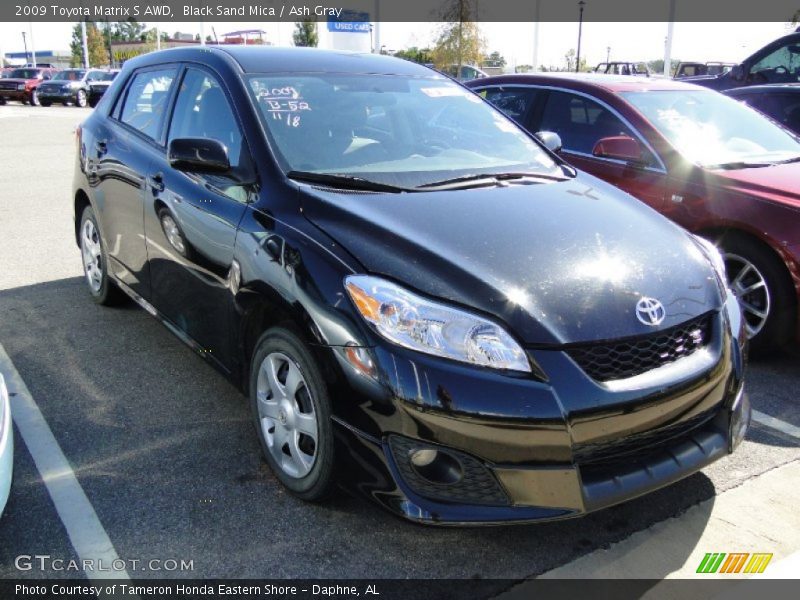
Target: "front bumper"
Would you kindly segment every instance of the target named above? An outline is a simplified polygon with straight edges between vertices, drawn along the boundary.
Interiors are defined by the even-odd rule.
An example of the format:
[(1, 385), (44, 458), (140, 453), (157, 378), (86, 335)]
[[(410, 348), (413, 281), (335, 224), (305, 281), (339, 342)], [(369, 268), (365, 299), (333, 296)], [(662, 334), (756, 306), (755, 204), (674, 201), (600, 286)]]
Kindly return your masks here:
[(38, 95), (39, 100), (42, 100), (54, 102), (73, 102), (77, 94), (75, 90), (59, 91), (53, 91), (39, 90)]
[(16, 101), (22, 101), (29, 102), (31, 98), (32, 94), (32, 90), (0, 90), (0, 97), (1, 97), (7, 100)]
[(333, 351), (346, 381), (334, 393), (359, 400), (336, 408), (337, 441), (352, 462), (342, 469), (342, 478), (353, 488), (407, 519), (428, 524), (512, 523), (573, 517), (629, 500), (682, 479), (732, 451), (748, 429), (750, 409), (742, 388), (746, 343), (737, 302), (731, 297), (718, 317), (716, 336), (705, 364), (693, 371), (682, 364), (670, 369), (671, 379), (637, 380), (629, 390), (592, 381), (562, 350), (529, 350), (531, 356), (549, 378), (545, 381), (464, 366), (389, 347), (373, 347), (374, 374), (353, 369), (340, 348)]
[(9, 495), (13, 470), (13, 429), (9, 398), (3, 377), (0, 373), (0, 516), (1, 516)]

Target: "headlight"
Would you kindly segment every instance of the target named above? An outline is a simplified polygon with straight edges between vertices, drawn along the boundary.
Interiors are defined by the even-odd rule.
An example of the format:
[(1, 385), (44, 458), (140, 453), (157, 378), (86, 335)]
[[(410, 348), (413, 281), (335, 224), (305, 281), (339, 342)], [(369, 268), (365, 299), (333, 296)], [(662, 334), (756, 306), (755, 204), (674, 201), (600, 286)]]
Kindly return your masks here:
[(17, 89), (20, 91), (24, 91), (26, 88), (25, 84), (18, 84)]
[(463, 362), (492, 368), (531, 372), (531, 366), (524, 351), (502, 327), (482, 317), (423, 298), (391, 282), (375, 277), (363, 275), (356, 275), (345, 278), (345, 286), (359, 313), (382, 337), (395, 344), (421, 352)]
[(714, 268), (718, 277), (720, 285), (725, 293), (727, 290), (727, 275), (724, 260), (718, 248), (711, 242), (699, 236), (693, 235), (693, 238)]

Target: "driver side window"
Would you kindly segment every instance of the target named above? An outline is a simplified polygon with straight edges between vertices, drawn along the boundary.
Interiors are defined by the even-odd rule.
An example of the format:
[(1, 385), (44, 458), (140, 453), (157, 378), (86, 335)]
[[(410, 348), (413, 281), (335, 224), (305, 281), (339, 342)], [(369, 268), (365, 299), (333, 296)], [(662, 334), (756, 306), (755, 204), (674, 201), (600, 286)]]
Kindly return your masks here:
[(800, 70), (800, 45), (796, 44), (789, 44), (779, 48), (760, 60), (751, 67), (750, 72), (751, 77), (757, 82), (767, 82), (765, 83), (792, 81), (797, 80), (798, 70)]
[(226, 95), (216, 79), (202, 70), (190, 68), (186, 72), (179, 89), (168, 136), (168, 142), (178, 138), (202, 138), (218, 140), (226, 147), (231, 168), (230, 173), (222, 174), (203, 174), (202, 179), (207, 184), (235, 200), (247, 202), (247, 190), (239, 182), (247, 179), (252, 170), (252, 163), (242, 134)]

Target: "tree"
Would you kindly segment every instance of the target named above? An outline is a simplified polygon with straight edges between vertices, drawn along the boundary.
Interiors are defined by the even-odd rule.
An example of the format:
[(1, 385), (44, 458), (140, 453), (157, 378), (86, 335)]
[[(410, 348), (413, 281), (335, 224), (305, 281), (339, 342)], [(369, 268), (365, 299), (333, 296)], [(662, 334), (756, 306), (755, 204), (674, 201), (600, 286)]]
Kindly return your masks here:
[(465, 64), (480, 64), (485, 54), (486, 43), (476, 22), (472, 20), (475, 13), (473, 6), (474, 0), (448, 0), (442, 15), (443, 22), (433, 52), (433, 61), (438, 69), (442, 69), (452, 65), (458, 65), (460, 72), (460, 67)]
[(517, 73), (527, 73), (533, 71), (533, 69), (532, 65), (526, 64), (522, 64), (524, 65), (517, 65), (515, 71)]
[(119, 42), (135, 42), (144, 41), (145, 29), (145, 25), (138, 22), (134, 19), (130, 19), (126, 21), (113, 23), (111, 35), (112, 41)]
[(433, 58), (433, 54), (430, 48), (423, 48), (421, 49), (415, 46), (396, 52), (393, 56), (400, 58), (421, 64), (429, 64), (434, 62)]
[[(147, 42), (155, 44), (157, 36), (158, 31), (156, 28), (152, 28), (142, 33), (141, 41)], [(165, 32), (161, 31), (159, 36), (162, 42), (169, 41), (169, 35)]]
[[(576, 62), (576, 53), (575, 49), (570, 49), (565, 55), (566, 71), (571, 72), (575, 72)], [(581, 56), (579, 71), (584, 72), (589, 70), (586, 58)]]
[[(94, 22), (86, 22), (86, 29), (89, 66), (96, 66), (108, 64), (108, 55), (103, 34)], [(70, 45), (71, 53), (71, 66), (76, 67), (83, 66), (83, 56), (82, 41), (81, 24), (79, 23), (73, 27), (72, 38)]]
[[(655, 59), (647, 62), (648, 69), (653, 73), (661, 74), (663, 71), (664, 62), (663, 59)], [(674, 73), (680, 60), (676, 59), (671, 59), (670, 69), (669, 74)]]
[(294, 45), (302, 47), (317, 47), (319, 41), (316, 21), (310, 20), (303, 20), (295, 23), (295, 29), (293, 36)]
[(485, 66), (502, 68), (506, 66), (507, 63), (505, 58), (497, 51), (493, 51), (492, 53), (485, 57), (483, 63)]

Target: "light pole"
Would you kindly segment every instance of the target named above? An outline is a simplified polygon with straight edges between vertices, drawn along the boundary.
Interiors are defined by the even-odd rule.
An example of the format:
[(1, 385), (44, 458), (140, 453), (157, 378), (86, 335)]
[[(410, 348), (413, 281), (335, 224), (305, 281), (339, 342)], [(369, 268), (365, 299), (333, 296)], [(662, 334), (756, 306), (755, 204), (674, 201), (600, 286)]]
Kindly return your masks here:
[(611, 46), (607, 47), (607, 54), (606, 63), (608, 64), (610, 60), (610, 56)]
[(27, 46), (26, 31), (21, 31), (22, 35), (25, 53), (25, 61), (27, 65), (30, 61), (28, 59), (28, 50)]
[(582, 34), (582, 24), (584, 8), (586, 4), (585, 0), (581, 0), (578, 2), (579, 12), (579, 27), (577, 48), (575, 72), (578, 73), (580, 69), (581, 40)]

